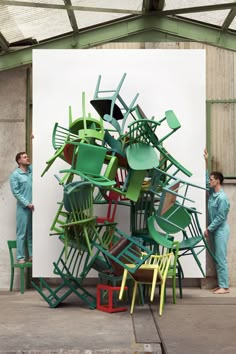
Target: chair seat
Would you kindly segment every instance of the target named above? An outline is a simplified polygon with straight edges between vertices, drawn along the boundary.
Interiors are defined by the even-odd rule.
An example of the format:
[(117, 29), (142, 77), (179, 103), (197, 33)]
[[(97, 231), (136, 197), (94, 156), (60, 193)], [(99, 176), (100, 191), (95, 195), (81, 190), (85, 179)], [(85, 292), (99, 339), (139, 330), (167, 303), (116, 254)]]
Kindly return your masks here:
[(179, 243), (179, 250), (190, 249), (188, 248), (193, 248), (199, 243), (202, 241), (202, 236), (197, 236), (199, 237), (194, 237), (187, 239), (184, 240)]
[(158, 167), (159, 161), (158, 157), (153, 147), (149, 145), (147, 145), (143, 143), (135, 143), (127, 147), (126, 151), (128, 163), (130, 167), (134, 170), (144, 170), (151, 169), (157, 167)]
[(113, 186), (117, 183), (113, 180), (110, 180), (104, 176), (96, 175), (92, 175), (86, 174), (82, 172), (75, 169), (70, 169), (66, 170), (61, 170), (60, 173), (64, 173), (69, 172), (80, 176), (86, 180), (87, 180), (96, 186), (101, 187), (106, 187), (108, 188)]

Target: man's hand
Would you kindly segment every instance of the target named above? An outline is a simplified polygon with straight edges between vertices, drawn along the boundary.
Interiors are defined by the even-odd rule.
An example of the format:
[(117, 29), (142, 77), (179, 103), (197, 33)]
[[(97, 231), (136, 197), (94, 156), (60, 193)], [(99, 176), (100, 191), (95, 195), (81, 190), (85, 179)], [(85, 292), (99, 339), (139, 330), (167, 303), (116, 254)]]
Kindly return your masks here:
[(209, 236), (209, 232), (207, 228), (204, 232), (204, 236), (207, 238)]
[(34, 211), (34, 205), (32, 204), (30, 204), (27, 206), (30, 210), (31, 208), (31, 211)]
[(208, 161), (208, 153), (206, 147), (204, 150), (204, 155), (203, 155), (206, 162)]

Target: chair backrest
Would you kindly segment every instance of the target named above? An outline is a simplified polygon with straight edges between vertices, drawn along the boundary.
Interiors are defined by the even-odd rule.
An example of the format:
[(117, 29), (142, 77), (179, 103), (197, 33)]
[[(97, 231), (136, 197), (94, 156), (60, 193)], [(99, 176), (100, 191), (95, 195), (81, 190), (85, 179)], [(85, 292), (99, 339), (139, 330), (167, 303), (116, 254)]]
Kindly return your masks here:
[(153, 214), (154, 208), (154, 197), (153, 193), (151, 193), (147, 191), (148, 192), (141, 192), (139, 198), (136, 203), (132, 202), (131, 204), (130, 217), (130, 223), (131, 231), (132, 235), (147, 234), (148, 234), (147, 219)]
[(10, 255), (11, 268), (12, 267), (14, 266), (14, 260), (13, 249), (16, 249), (16, 240), (8, 240), (7, 242)]
[(88, 182), (78, 182), (73, 182), (68, 184), (64, 186), (64, 198), (63, 200), (65, 209), (71, 214), (73, 221), (81, 221), (93, 217), (93, 186)]
[(148, 229), (150, 237), (159, 245), (160, 245), (168, 249), (172, 249), (173, 245), (173, 241), (172, 241), (168, 238), (168, 234), (162, 235), (157, 229), (155, 225), (156, 223), (156, 216), (153, 215), (148, 218)]
[(78, 143), (78, 147), (79, 147), (75, 163), (75, 169), (82, 172), (82, 173), (94, 175), (99, 175), (102, 169), (106, 154), (106, 148), (89, 144), (82, 143)]
[(191, 222), (191, 216), (185, 207), (179, 204), (176, 203), (170, 207), (167, 212), (160, 216), (160, 215), (156, 214), (155, 217), (157, 223), (162, 230), (170, 234), (174, 234), (185, 230), (187, 226), (189, 226)]

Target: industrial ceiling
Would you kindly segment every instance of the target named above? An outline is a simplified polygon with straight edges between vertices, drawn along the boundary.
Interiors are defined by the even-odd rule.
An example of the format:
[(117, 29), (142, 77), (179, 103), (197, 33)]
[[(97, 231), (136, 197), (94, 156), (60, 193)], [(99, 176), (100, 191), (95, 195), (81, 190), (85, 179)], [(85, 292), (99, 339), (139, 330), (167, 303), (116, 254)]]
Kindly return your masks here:
[(0, 71), (30, 63), (32, 59), (32, 49), (48, 48), (63, 49), (89, 48), (111, 42), (126, 42), (191, 41), (200, 42), (231, 50), (236, 51), (236, 1), (208, 0), (107, 0), (23, 0), (0, 0)]

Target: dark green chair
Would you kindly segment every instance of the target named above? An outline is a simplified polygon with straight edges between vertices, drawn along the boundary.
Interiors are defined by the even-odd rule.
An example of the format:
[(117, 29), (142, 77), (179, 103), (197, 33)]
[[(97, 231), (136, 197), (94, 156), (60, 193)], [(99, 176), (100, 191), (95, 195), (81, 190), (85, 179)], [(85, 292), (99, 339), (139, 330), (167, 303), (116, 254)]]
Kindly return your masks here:
[(24, 294), (25, 288), (25, 270), (27, 270), (27, 285), (31, 284), (30, 283), (30, 274), (29, 270), (32, 269), (32, 262), (27, 262), (22, 264), (15, 262), (14, 255), (14, 249), (16, 249), (16, 240), (8, 240), (7, 242), (10, 255), (11, 276), (10, 281), (10, 291), (12, 291), (14, 282), (14, 274), (15, 268), (21, 269), (20, 270), (20, 290), (21, 294)]

